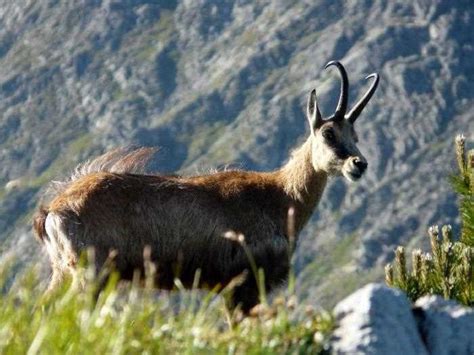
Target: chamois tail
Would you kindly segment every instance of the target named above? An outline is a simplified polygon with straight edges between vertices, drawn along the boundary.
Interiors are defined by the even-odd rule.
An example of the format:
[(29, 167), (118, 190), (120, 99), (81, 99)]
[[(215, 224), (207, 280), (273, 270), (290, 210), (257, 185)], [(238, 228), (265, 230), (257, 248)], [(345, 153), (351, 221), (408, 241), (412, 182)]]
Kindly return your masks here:
[(33, 225), (35, 233), (35, 237), (37, 238), (40, 243), (44, 243), (44, 239), (47, 235), (45, 227), (45, 223), (48, 213), (48, 209), (44, 206), (40, 206), (39, 210), (37, 212), (34, 217)]

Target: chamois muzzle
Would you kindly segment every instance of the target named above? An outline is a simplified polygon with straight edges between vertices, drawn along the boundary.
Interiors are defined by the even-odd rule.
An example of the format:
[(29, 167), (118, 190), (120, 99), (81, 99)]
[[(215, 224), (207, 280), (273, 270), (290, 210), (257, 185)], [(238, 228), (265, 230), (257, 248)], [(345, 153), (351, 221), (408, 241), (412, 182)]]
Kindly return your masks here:
[(348, 180), (353, 181), (360, 179), (367, 169), (368, 164), (365, 158), (359, 156), (349, 157), (344, 165), (342, 172), (343, 174)]
[(360, 174), (363, 174), (367, 168), (368, 164), (366, 161), (361, 159), (362, 158), (356, 157), (353, 159), (353, 163), (359, 170)]

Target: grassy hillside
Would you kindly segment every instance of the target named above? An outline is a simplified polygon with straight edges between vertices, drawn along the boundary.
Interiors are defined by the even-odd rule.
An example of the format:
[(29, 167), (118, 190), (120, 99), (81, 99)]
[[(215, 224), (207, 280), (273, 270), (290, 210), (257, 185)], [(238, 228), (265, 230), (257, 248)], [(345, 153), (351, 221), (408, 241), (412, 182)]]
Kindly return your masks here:
[(276, 297), (273, 303), (251, 317), (241, 320), (237, 314), (231, 313), (225, 308), (223, 298), (212, 293), (192, 291), (182, 291), (170, 298), (149, 289), (142, 289), (130, 285), (117, 288), (113, 279), (95, 302), (95, 284), (90, 278), (84, 292), (79, 292), (67, 284), (47, 297), (42, 294), (43, 289), (33, 271), (27, 272), (5, 290), (4, 282), (11, 270), (5, 262), (0, 268), (0, 286), (6, 291), (0, 295), (0, 350), (2, 354), (36, 353), (55, 354), (73, 353), (90, 354), (104, 353), (123, 354), (137, 353), (160, 354), (178, 353), (183, 354), (207, 354), (318, 353), (326, 350), (333, 323), (329, 314), (309, 308), (302, 314), (295, 313), (296, 297)]

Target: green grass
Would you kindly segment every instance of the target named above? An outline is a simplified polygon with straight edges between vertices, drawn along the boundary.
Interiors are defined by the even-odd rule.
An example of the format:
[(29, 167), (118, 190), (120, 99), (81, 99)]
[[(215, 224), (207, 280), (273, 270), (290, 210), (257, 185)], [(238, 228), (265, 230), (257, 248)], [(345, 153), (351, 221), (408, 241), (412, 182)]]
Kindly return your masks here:
[(145, 353), (149, 354), (172, 353), (222, 354), (321, 353), (326, 346), (333, 326), (331, 315), (307, 310), (304, 315), (297, 317), (292, 304), (282, 297), (277, 297), (275, 302), (257, 315), (232, 322), (226, 321), (229, 314), (221, 297), (211, 292), (177, 291), (171, 300), (167, 295), (159, 295), (158, 291), (148, 288), (139, 288), (132, 285), (117, 285), (116, 281), (111, 281), (95, 302), (94, 296), (95, 284), (89, 276), (84, 289), (80, 291), (65, 283), (62, 288), (47, 296), (43, 295), (43, 285), (33, 270), (26, 272), (7, 288), (6, 283), (13, 273), (10, 263), (4, 262), (0, 267), (0, 289), (4, 290), (0, 297), (0, 354), (8, 354), (105, 353), (121, 354)]
[(3, 199), (7, 194), (7, 192), (4, 186), (0, 186), (0, 201), (4, 200)]
[[(173, 20), (173, 13), (168, 10), (162, 10), (160, 14), (160, 18), (151, 29), (143, 34), (142, 32), (136, 33), (136, 36), (131, 36), (130, 43), (123, 47), (129, 49), (133, 47), (134, 54), (138, 60), (147, 62), (151, 60), (160, 50), (162, 48), (172, 39), (175, 33), (175, 28)], [(131, 42), (135, 40), (135, 43)]]
[[(206, 153), (212, 145), (214, 143), (219, 139), (225, 130), (226, 124), (222, 122), (214, 122), (214, 123), (198, 127), (196, 132), (193, 135), (192, 139), (189, 143), (188, 154), (187, 160), (183, 164), (183, 166), (186, 166), (198, 157)], [(187, 138), (183, 136), (182, 139), (184, 140)]]
[(37, 176), (26, 181), (26, 186), (33, 188), (38, 188), (48, 183), (52, 180), (60, 177), (73, 168), (73, 164), (69, 161), (64, 160), (62, 157), (65, 156), (69, 157), (73, 157), (77, 156), (81, 153), (89, 148), (93, 140), (92, 134), (86, 133), (79, 136), (70, 142), (64, 154), (62, 154), (55, 160), (52, 163), (47, 169), (43, 171), (41, 175)]
[(299, 293), (303, 299), (313, 299), (315, 294), (319, 304), (328, 309), (334, 307), (339, 301), (347, 296), (358, 288), (369, 282), (373, 282), (383, 278), (383, 271), (378, 268), (374, 268), (369, 270), (357, 270), (353, 262), (354, 255), (353, 254), (360, 242), (360, 235), (357, 233), (353, 233), (338, 239), (332, 239), (322, 245), (318, 246), (318, 251), (312, 262), (307, 265), (299, 276)]
[(241, 44), (243, 46), (253, 46), (256, 42), (258, 38), (258, 32), (253, 29), (249, 29), (245, 30), (240, 38)]

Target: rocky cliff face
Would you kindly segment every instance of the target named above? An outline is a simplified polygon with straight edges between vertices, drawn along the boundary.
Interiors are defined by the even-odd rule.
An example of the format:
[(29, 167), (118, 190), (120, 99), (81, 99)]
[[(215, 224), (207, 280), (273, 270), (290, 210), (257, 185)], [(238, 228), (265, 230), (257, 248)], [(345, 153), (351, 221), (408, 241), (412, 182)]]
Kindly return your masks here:
[(98, 0), (68, 1), (42, 0), (13, 0), (0, 3), (0, 186), (0, 236), (4, 250), (20, 250), (27, 260), (39, 251), (31, 236), (29, 222), (31, 211), (48, 181), (65, 175), (80, 161), (121, 144), (157, 145), (162, 148), (153, 164), (152, 170), (194, 172), (228, 164), (259, 170), (274, 169), (284, 162), (290, 150), (308, 134), (303, 108), (308, 91), (317, 87), (323, 113), (333, 112), (340, 84), (334, 72), (321, 69), (328, 60), (339, 59), (346, 65), (351, 81), (351, 103), (365, 90), (364, 75), (375, 71), (381, 74), (381, 85), (357, 124), (361, 148), (369, 162), (369, 170), (362, 182), (350, 185), (338, 177), (330, 183), (321, 205), (300, 241), (296, 260), (302, 294), (317, 292), (319, 302), (330, 304), (360, 284), (377, 277), (397, 243), (424, 244), (424, 231), (430, 223), (456, 222), (456, 202), (446, 181), (453, 168), (453, 135), (463, 131), (472, 141), (474, 124), (470, 110), (474, 103), (474, 7), (470, 1), (336, 1), (330, 0), (290, 2), (283, 1), (207, 0), (194, 1)]

